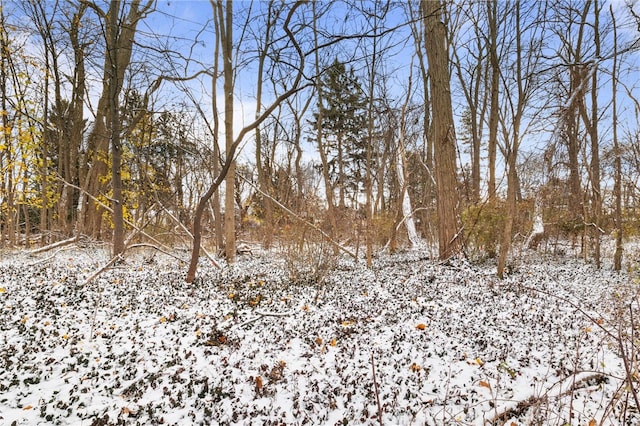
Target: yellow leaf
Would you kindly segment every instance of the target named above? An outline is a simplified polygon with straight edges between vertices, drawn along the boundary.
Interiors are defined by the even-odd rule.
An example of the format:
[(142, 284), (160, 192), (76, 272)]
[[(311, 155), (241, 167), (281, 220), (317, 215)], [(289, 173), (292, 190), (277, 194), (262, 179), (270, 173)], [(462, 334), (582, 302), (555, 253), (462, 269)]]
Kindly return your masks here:
[(585, 329), (585, 331), (586, 333), (590, 333), (592, 331), (591, 327), (587, 326)]
[(426, 329), (426, 325), (422, 323), (416, 325), (416, 329), (420, 330), (424, 330)]
[(414, 363), (411, 364), (410, 367), (409, 367), (412, 372), (419, 372), (421, 370), (421, 366), (420, 366), (414, 362)]
[(64, 334), (63, 336), (62, 334), (62, 338), (66, 340), (69, 338), (68, 334)]
[(234, 293), (229, 293), (228, 297), (230, 298), (228, 299), (233, 299), (235, 295)]
[(3, 287), (0, 287), (0, 293), (5, 293), (6, 291), (7, 290)]
[(330, 346), (335, 347), (337, 345), (337, 341), (334, 337), (330, 342)]
[(22, 317), (21, 322), (23, 324), (24, 324), (28, 321), (29, 317), (25, 315), (25, 316)]
[(480, 366), (482, 366), (484, 363), (478, 356), (475, 360), (476, 363)]
[(596, 426), (597, 424), (597, 423), (595, 419), (591, 419), (589, 422), (589, 426)]
[(344, 327), (347, 327), (352, 325), (355, 324), (355, 321), (350, 320), (346, 320), (344, 321), (343, 321), (341, 325)]
[(167, 321), (166, 317), (162, 316), (159, 320), (160, 323), (165, 323)]
[(195, 333), (196, 337), (198, 337), (198, 338), (202, 335), (202, 331), (199, 329), (197, 329)]
[(49, 326), (51, 324), (50, 321), (46, 321), (42, 324), (44, 324), (44, 326)]

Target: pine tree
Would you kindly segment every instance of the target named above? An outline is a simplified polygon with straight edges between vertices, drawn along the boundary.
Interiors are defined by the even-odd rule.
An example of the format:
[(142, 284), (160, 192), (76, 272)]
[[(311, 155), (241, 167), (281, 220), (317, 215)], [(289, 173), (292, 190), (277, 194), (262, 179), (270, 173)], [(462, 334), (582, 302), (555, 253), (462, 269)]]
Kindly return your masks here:
[(319, 107), (321, 111), (314, 114), (313, 127), (317, 128), (319, 118), (323, 137), (322, 146), (327, 156), (332, 180), (331, 187), (339, 190), (339, 206), (343, 208), (346, 206), (345, 198), (348, 193), (355, 197), (364, 184), (364, 174), (366, 158), (366, 128), (367, 123), (365, 95), (352, 67), (349, 69), (336, 59), (323, 77), (321, 83), (322, 91), (322, 103)]

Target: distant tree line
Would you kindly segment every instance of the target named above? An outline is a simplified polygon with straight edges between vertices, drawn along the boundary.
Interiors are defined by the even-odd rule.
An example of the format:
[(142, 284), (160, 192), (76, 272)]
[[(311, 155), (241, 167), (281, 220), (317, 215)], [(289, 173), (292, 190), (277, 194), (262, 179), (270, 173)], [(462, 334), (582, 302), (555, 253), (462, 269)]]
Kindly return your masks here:
[(578, 246), (585, 259), (602, 265), (601, 238), (612, 234), (616, 242), (615, 269), (621, 269), (623, 236), (638, 235), (640, 162), (639, 91), (640, 20), (632, 5), (615, 7), (599, 0), (521, 1), (297, 2), (284, 1), (240, 2), (211, 0), (200, 23), (167, 14), (165, 4), (152, 0), (0, 1), (0, 246), (42, 246), (83, 237), (110, 241), (115, 257), (137, 242), (190, 248), (192, 255), (187, 280), (194, 279), (199, 256), (217, 250), (233, 263), (239, 238), (270, 248), (284, 241), (321, 238), (334, 250), (371, 261), (376, 250), (412, 246), (444, 260), (457, 255), (496, 259), (498, 276), (507, 271), (513, 243), (542, 250), (558, 250), (560, 240)]

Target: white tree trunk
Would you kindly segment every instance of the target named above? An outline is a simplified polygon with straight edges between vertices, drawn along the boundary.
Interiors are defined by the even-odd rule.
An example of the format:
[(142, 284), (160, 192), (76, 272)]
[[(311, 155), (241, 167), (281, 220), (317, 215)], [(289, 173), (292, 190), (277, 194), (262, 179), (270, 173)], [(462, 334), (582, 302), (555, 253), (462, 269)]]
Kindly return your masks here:
[(544, 221), (543, 223), (541, 203), (540, 200), (536, 200), (534, 211), (534, 215), (533, 228), (531, 233), (527, 239), (525, 245), (526, 248), (530, 248), (535, 249), (540, 239), (544, 237), (545, 232)]
[(416, 248), (424, 245), (416, 230), (411, 203), (405, 180), (405, 155), (403, 139), (403, 135), (401, 134), (396, 153), (396, 169), (398, 182), (402, 192), (402, 207), (403, 219), (407, 232), (411, 248)]

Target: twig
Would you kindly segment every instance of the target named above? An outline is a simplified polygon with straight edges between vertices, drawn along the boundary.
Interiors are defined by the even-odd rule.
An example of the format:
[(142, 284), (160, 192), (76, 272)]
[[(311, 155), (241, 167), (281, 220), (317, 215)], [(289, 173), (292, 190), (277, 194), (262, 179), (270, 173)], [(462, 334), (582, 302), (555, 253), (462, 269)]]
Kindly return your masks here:
[[(185, 225), (168, 210), (165, 206), (158, 202), (160, 206), (168, 215), (168, 216), (182, 228), (193, 241), (193, 235)], [(219, 269), (221, 269), (221, 267), (209, 252), (205, 248), (201, 246), (200, 248), (213, 265)]]
[(375, 366), (373, 351), (371, 354), (371, 363), (373, 379), (374, 384), (374, 388), (376, 399), (378, 411), (378, 416), (379, 424), (382, 426), (383, 424), (382, 414), (383, 414), (379, 393), (379, 387), (377, 382)]
[(634, 341), (633, 336), (634, 330), (633, 307), (629, 306), (631, 325), (631, 334), (630, 339), (632, 347), (627, 352), (625, 349), (624, 339), (622, 331), (622, 322), (620, 322), (618, 329), (618, 343), (621, 353), (626, 375), (626, 379), (630, 392), (631, 392), (637, 407), (640, 408), (640, 402), (634, 384), (634, 373), (632, 370), (633, 359), (635, 355), (633, 352)]
[(128, 248), (126, 249), (128, 250), (133, 248), (142, 247), (147, 247), (152, 248), (158, 251), (182, 262), (186, 263), (189, 261), (178, 256), (173, 254), (168, 251), (161, 248), (155, 245), (148, 243), (137, 243), (126, 247)]
[(291, 315), (294, 311), (291, 311), (287, 312), (257, 312), (258, 316), (248, 320), (232, 328), (242, 328), (259, 320), (264, 318), (265, 317), (283, 317)]

